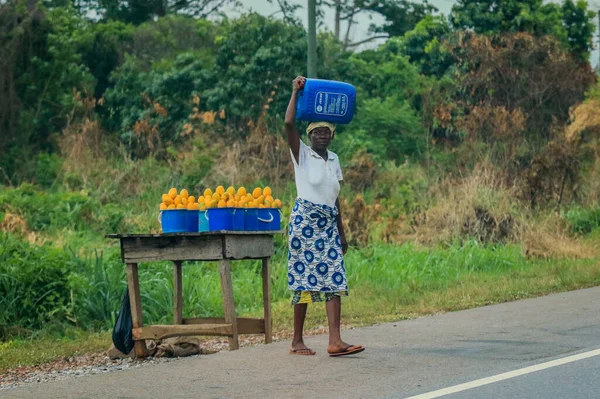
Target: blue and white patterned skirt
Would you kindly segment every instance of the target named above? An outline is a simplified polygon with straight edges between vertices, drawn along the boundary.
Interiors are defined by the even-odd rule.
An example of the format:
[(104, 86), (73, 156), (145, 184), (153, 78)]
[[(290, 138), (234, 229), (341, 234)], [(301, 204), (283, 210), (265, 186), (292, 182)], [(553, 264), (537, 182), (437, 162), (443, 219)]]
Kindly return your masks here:
[(325, 205), (318, 205), (306, 200), (298, 198), (293, 208), (289, 224), (288, 284), (290, 290), (299, 291), (338, 292), (348, 291), (341, 242), (337, 226), (337, 220), (338, 210)]

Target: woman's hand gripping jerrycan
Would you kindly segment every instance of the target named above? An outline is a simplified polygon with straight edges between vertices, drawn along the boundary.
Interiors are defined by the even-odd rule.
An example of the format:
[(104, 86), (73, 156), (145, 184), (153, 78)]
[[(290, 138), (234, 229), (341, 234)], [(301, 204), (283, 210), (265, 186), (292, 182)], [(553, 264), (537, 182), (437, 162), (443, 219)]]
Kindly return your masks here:
[(353, 119), (356, 99), (356, 90), (354, 86), (350, 84), (337, 81), (314, 79), (309, 78), (298, 93), (296, 111), (296, 118), (300, 120), (312, 122), (315, 121), (328, 122), (336, 124), (348, 124)]

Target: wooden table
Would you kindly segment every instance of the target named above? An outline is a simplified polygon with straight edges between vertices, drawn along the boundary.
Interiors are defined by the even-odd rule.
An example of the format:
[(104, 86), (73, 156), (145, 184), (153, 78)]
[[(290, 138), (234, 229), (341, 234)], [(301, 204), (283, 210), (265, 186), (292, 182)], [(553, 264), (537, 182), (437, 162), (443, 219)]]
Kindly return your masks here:
[[(132, 313), (134, 345), (136, 357), (147, 357), (146, 339), (163, 339), (168, 337), (189, 335), (228, 336), (230, 350), (235, 350), (239, 348), (238, 334), (265, 334), (265, 343), (272, 343), (272, 326), (270, 300), (270, 258), (274, 252), (273, 236), (282, 231), (259, 231), (255, 232), (229, 231), (200, 233), (140, 234), (110, 234), (105, 237), (120, 239), (121, 255), (122, 261), (126, 264), (128, 288)], [(183, 302), (182, 285), (182, 265), (183, 261), (218, 261), (225, 314), (225, 318), (183, 318), (182, 309)], [(173, 261), (174, 266), (174, 325), (162, 325), (144, 326), (142, 318), (142, 309), (138, 273), (138, 264), (142, 262), (160, 261), (163, 260)], [(263, 319), (237, 318), (232, 284), (230, 260), (257, 259), (262, 260), (262, 278), (264, 315)]]

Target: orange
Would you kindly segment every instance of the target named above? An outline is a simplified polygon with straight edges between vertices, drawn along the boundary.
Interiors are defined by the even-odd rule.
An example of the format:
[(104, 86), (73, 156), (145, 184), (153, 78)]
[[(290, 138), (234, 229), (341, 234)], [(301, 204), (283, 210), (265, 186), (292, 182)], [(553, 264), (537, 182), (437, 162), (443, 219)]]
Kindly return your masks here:
[(256, 200), (255, 202), (258, 204), (263, 204), (265, 199), (266, 198), (262, 195), (260, 195)]
[(168, 194), (173, 200), (177, 195), (177, 189), (175, 188), (171, 188), (168, 193)]
[(187, 206), (188, 204), (188, 198), (184, 197), (181, 198), (182, 205)]
[(245, 187), (240, 187), (239, 189), (238, 187), (237, 194), (241, 196), (245, 196), (247, 193)]
[(176, 205), (174, 204), (170, 204), (167, 209), (171, 210), (172, 209), (176, 209)]
[(204, 195), (205, 197), (208, 196), (212, 196), (213, 194), (212, 190), (209, 188), (208, 188), (204, 191)]
[(225, 191), (225, 190), (223, 186), (218, 186), (215, 191), (215, 192), (220, 194), (221, 196)]
[(274, 200), (272, 196), (270, 195), (266, 195), (265, 193), (265, 201), (268, 201), (272, 203)]
[(167, 196), (163, 201), (167, 206), (173, 204), (173, 200), (168, 194)]
[(262, 190), (258, 187), (254, 189), (252, 194), (254, 198), (257, 198), (261, 196), (262, 192)]
[(168, 207), (169, 206), (164, 203), (161, 203), (159, 207), (160, 210), (166, 210)]
[(271, 188), (268, 186), (264, 188), (263, 193), (265, 197), (271, 196), (272, 192)]
[(162, 194), (162, 197), (161, 195), (162, 202), (166, 202), (168, 200), (166, 199), (171, 200), (171, 197), (167, 194)]
[(236, 192), (234, 187), (232, 186), (231, 186), (227, 188), (226, 192), (231, 196), (235, 195)]
[(218, 208), (224, 208), (228, 205), (227, 204), (224, 200), (220, 200), (217, 205)]
[(275, 204), (277, 208), (281, 208), (282, 204), (280, 200), (279, 199), (275, 199), (274, 204)]
[(180, 195), (182, 198), (186, 198), (189, 197), (189, 194), (187, 190), (186, 189), (182, 189), (180, 193)]
[(231, 207), (229, 208), (235, 207), (235, 201), (232, 199), (231, 199), (227, 201), (227, 207)]
[(179, 204), (175, 207), (178, 209), (184, 209), (186, 208), (183, 204)]
[(196, 202), (196, 198), (193, 196), (189, 196), (188, 199), (188, 203), (192, 202), (190, 203), (192, 203)]
[(174, 199), (174, 203), (176, 206), (182, 204), (182, 200), (180, 196), (178, 194)]

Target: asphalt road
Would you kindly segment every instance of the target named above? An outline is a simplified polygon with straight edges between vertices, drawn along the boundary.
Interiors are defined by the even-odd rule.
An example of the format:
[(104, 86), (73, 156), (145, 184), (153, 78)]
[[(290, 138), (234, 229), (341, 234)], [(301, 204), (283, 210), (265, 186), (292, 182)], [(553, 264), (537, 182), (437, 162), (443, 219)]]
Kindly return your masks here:
[[(366, 345), (367, 350), (356, 357), (330, 358), (325, 354), (327, 336), (310, 337), (306, 342), (319, 353), (313, 357), (287, 355), (288, 343), (283, 342), (137, 369), (70, 379), (0, 391), (0, 397), (23, 398), (327, 398), (408, 398), (431, 399), (437, 397), (452, 399), (481, 398), (600, 398), (600, 287), (407, 321), (345, 331), (344, 336), (348, 342)], [(458, 386), (459, 391), (440, 396)]]

